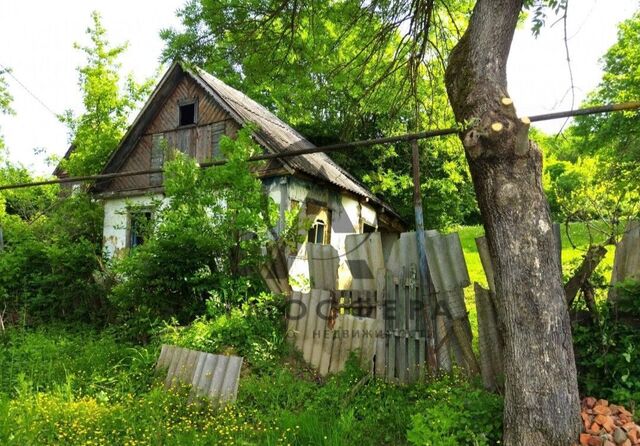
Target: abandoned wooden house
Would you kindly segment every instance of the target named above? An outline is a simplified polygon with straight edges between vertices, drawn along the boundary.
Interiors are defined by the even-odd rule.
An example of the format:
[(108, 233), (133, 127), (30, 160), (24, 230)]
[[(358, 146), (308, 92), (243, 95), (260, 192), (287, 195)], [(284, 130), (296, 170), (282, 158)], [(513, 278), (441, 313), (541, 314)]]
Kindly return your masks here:
[[(313, 146), (314, 145), (264, 107), (201, 69), (190, 70), (175, 61), (164, 75), (103, 169), (102, 174), (162, 168), (165, 146), (175, 148), (203, 162), (220, 156), (219, 144), (222, 134), (233, 138), (239, 129), (248, 124), (255, 126), (254, 139), (268, 153), (279, 153)], [(297, 207), (313, 224), (307, 235), (311, 242), (332, 245), (340, 253), (344, 252), (344, 239), (347, 234), (379, 231), (399, 234), (406, 225), (394, 210), (323, 153), (315, 153), (271, 161), (257, 172), (267, 194), (278, 204), (282, 220), (288, 208)], [(162, 173), (120, 177), (97, 183), (93, 188), (95, 195), (104, 202), (104, 249), (108, 256), (115, 256), (142, 242), (136, 231), (135, 219), (139, 217), (139, 209), (163, 197)], [(305, 244), (301, 244), (297, 252), (291, 252), (288, 261), (290, 275), (308, 275)]]

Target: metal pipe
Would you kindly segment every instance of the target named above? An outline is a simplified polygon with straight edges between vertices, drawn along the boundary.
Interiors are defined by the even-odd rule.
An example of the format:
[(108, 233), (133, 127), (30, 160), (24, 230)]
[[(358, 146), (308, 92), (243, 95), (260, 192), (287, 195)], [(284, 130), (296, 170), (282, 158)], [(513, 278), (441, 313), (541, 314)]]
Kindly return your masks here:
[[(384, 144), (391, 144), (460, 133), (460, 128), (447, 128), (380, 138), (344, 143), (340, 143), (319, 147), (311, 147), (303, 149), (293, 150), (282, 153), (270, 153), (251, 157), (248, 161), (252, 162), (276, 159), (284, 159), (297, 156), (316, 153), (327, 153)], [(163, 173), (163, 169), (147, 169), (144, 170), (62, 178), (26, 183), (19, 183), (7, 185), (0, 185), (0, 190), (5, 190), (48, 185), (107, 180), (122, 177), (135, 176), (159, 173)], [(640, 101), (618, 103), (581, 109), (557, 112), (532, 116), (527, 119), (532, 122), (536, 122), (570, 117), (612, 112), (635, 110), (640, 109)], [(202, 168), (226, 164), (225, 160), (201, 163)]]
[(424, 304), (424, 309), (427, 349), (427, 362), (431, 373), (435, 375), (437, 372), (437, 354), (435, 344), (435, 310), (436, 306), (431, 291), (431, 281), (426, 251), (426, 239), (424, 225), (423, 205), (421, 191), (419, 147), (417, 138), (411, 141), (412, 151), (413, 202), (414, 206), (418, 257), (420, 280), (421, 285), (419, 289), (422, 295), (421, 297)]

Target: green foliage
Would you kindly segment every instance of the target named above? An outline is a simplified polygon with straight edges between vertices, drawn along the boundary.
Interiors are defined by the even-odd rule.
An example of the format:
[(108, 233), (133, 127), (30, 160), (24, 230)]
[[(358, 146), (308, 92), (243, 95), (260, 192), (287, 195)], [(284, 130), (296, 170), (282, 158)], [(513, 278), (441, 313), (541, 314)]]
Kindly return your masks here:
[(462, 445), (487, 446), (499, 443), (502, 435), (502, 417), (503, 403), (500, 397), (475, 387), (464, 381), (449, 378), (445, 378), (432, 386), (428, 389), (425, 401), (435, 400), (438, 404), (428, 404), (425, 409), (411, 417), (411, 427), (407, 436), (411, 444), (421, 446), (451, 446)]
[[(36, 331), (12, 331), (0, 340), (7, 348), (0, 351), (2, 386), (0, 393), (0, 443), (4, 445), (41, 444), (63, 445), (116, 444), (216, 445), (239, 444), (276, 444), (344, 446), (356, 444), (379, 445), (405, 445), (417, 432), (412, 418), (441, 407), (449, 407), (456, 411), (447, 413), (447, 420), (454, 416), (464, 423), (475, 416), (477, 425), (491, 439), (499, 439), (500, 398), (486, 393), (460, 378), (444, 378), (432, 383), (401, 387), (373, 379), (361, 386), (356, 386), (366, 374), (352, 357), (343, 372), (323, 380), (298, 365), (297, 359), (279, 357), (279, 366), (265, 370), (252, 367), (243, 371), (237, 403), (218, 409), (208, 404), (189, 403), (184, 389), (167, 392), (152, 373), (153, 361), (158, 355), (158, 347), (134, 347), (119, 343), (108, 333), (78, 327), (73, 330), (50, 327)], [(437, 420), (426, 419), (423, 429), (441, 432), (443, 443), (457, 435), (440, 430)], [(477, 408), (485, 406), (484, 414), (478, 414)]]
[(225, 310), (220, 301), (213, 298), (208, 301), (208, 315), (196, 318), (187, 328), (171, 325), (166, 326), (161, 337), (163, 342), (184, 347), (218, 354), (223, 353), (243, 356), (250, 365), (263, 371), (274, 367), (279, 359), (286, 350), (284, 322), (284, 311), (285, 303), (282, 297), (269, 294), (262, 294), (248, 299), (239, 306)]
[(73, 326), (47, 325), (34, 330), (28, 330), (16, 327), (9, 327), (5, 333), (0, 334), (0, 395), (14, 398), (29, 390), (44, 392), (66, 389), (79, 397), (91, 396), (105, 401), (116, 400), (128, 393), (136, 393), (148, 390), (152, 380), (151, 370), (155, 361), (158, 348), (143, 348), (121, 343), (113, 334), (106, 331), (101, 332), (80, 323)]
[(535, 36), (538, 36), (545, 25), (547, 21), (548, 17), (547, 17), (549, 10), (555, 15), (565, 14), (568, 5), (568, 0), (524, 0), (524, 6), (525, 10), (533, 11), (532, 24), (532, 31)]
[[(28, 318), (29, 323), (39, 320), (78, 320), (98, 322), (108, 316), (103, 286), (94, 274), (102, 267), (102, 208), (86, 194), (75, 194), (65, 199), (58, 197), (58, 188), (43, 189), (34, 188), (11, 191), (0, 195), (0, 203), (4, 200), (4, 206), (0, 210), (0, 224), (3, 228), (5, 248), (0, 258), (0, 304), (7, 307), (6, 317), (9, 321), (18, 319), (20, 313)], [(21, 168), (8, 167), (0, 170), (0, 175), (8, 175), (14, 178), (19, 174), (31, 179)]]
[[(616, 176), (620, 182), (633, 181), (637, 186), (637, 168), (640, 157), (640, 144), (638, 132), (640, 121), (640, 112), (630, 111), (581, 117), (576, 119), (575, 133), (583, 139), (583, 152), (599, 154), (607, 158), (614, 164)], [(586, 106), (604, 103), (614, 103), (639, 100), (640, 94), (640, 74), (637, 69), (640, 64), (640, 13), (636, 13), (633, 17), (619, 24), (618, 41), (608, 51), (603, 58), (603, 77), (598, 88), (589, 95)]]
[[(0, 114), (13, 114), (14, 112), (10, 105), (13, 100), (13, 98), (8, 90), (8, 86), (4, 74), (9, 70), (4, 70), (0, 69)], [(2, 160), (5, 147), (4, 140), (1, 133), (0, 135), (0, 160)]]
[(116, 148), (128, 125), (129, 113), (134, 110), (150, 91), (151, 80), (138, 85), (130, 74), (122, 83), (119, 71), (120, 67), (118, 60), (126, 49), (126, 45), (122, 45), (111, 47), (107, 39), (107, 33), (101, 22), (101, 18), (99, 12), (92, 12), (92, 26), (85, 31), (91, 42), (88, 47), (75, 43), (75, 48), (86, 54), (87, 64), (78, 68), (79, 76), (79, 86), (83, 95), (84, 113), (76, 117), (69, 109), (59, 118), (68, 126), (70, 143), (74, 149), (69, 159), (62, 161), (61, 167), (72, 176), (96, 174), (100, 172), (111, 154)]
[[(433, 13), (433, 38), (419, 72), (415, 93), (408, 77), (408, 62), (413, 40), (404, 35), (412, 12), (405, 2), (385, 2), (370, 6), (358, 0), (332, 2), (283, 4), (273, 0), (258, 0), (250, 2), (198, 0), (188, 3), (179, 13), (184, 30), (164, 30), (161, 35), (167, 43), (165, 58), (179, 58), (201, 66), (272, 110), (317, 145), (397, 134), (414, 130), (413, 123), (422, 129), (453, 126), (454, 120), (449, 107), (443, 80), (444, 60), (466, 23), (471, 3), (466, 1), (447, 5), (436, 2)], [(425, 202), (427, 228), (445, 228), (453, 223), (476, 222), (478, 217), (474, 195), (462, 148), (456, 139), (434, 140), (421, 144), (421, 161), (424, 171), (422, 188)], [(410, 172), (411, 149), (407, 143), (394, 146), (381, 146), (330, 155), (342, 166), (372, 189), (386, 198), (408, 222), (413, 222), (412, 190)]]
[(254, 272), (262, 260), (261, 249), (267, 237), (267, 231), (275, 217), (275, 208), (263, 192), (261, 182), (252, 173), (247, 159), (259, 149), (252, 141), (249, 130), (241, 130), (235, 141), (224, 137), (220, 146), (229, 163), (213, 168), (201, 169), (192, 158), (178, 153), (173, 161), (168, 162), (165, 167), (165, 192), (167, 200), (156, 208), (144, 244), (135, 248), (114, 265), (119, 281), (111, 293), (111, 299), (120, 309), (122, 315), (137, 324), (143, 318), (148, 322), (175, 317), (182, 322), (189, 321), (204, 310), (206, 300), (210, 297), (237, 300), (228, 304), (240, 303), (249, 293), (260, 289), (261, 284)]
[(8, 90), (8, 85), (4, 76), (9, 70), (0, 70), (0, 113), (7, 114), (12, 114), (13, 112), (11, 105), (13, 98)]
[(615, 305), (607, 301), (602, 302), (599, 309), (600, 321), (597, 326), (588, 326), (578, 325), (573, 328), (574, 341), (579, 382), (583, 394), (594, 395), (631, 407), (637, 407), (640, 402), (640, 334), (638, 328), (640, 321), (640, 282), (627, 281), (616, 285), (619, 297)]
[(587, 221), (596, 220), (609, 222), (612, 226), (616, 225), (623, 219), (635, 216), (639, 212), (638, 202), (640, 196), (637, 182), (622, 184), (617, 177), (610, 175), (612, 167), (606, 160), (596, 156), (591, 157), (586, 156), (578, 158), (575, 162), (557, 160), (552, 157), (547, 158), (543, 181), (549, 202), (555, 219), (559, 221)]
[[(586, 214), (591, 218), (597, 218), (609, 221), (614, 225), (620, 220), (637, 217), (640, 188), (638, 167), (640, 159), (640, 142), (638, 132), (640, 114), (636, 110), (577, 117), (574, 125), (568, 129), (566, 138), (552, 148), (554, 156), (563, 161), (568, 161), (574, 164), (559, 175), (552, 187), (557, 187), (556, 193), (563, 196), (570, 214)], [(637, 69), (640, 59), (640, 13), (636, 13), (633, 17), (619, 24), (618, 40), (603, 57), (604, 73), (598, 88), (589, 94), (585, 106), (634, 101), (640, 97), (640, 75)]]

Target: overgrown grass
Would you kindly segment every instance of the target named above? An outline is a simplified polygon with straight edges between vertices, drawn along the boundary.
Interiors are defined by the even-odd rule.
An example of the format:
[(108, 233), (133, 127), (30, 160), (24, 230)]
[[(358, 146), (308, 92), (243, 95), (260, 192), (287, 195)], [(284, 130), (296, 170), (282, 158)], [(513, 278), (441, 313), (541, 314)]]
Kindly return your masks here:
[[(11, 331), (1, 341), (13, 352), (3, 356), (3, 386), (0, 390), (0, 445), (297, 445), (408, 445), (408, 431), (414, 444), (430, 444), (428, 438), (442, 438), (454, 444), (491, 444), (500, 437), (502, 399), (455, 375), (429, 383), (404, 387), (396, 386), (374, 379), (358, 386), (365, 374), (352, 361), (344, 372), (321, 380), (294, 356), (278, 357), (272, 367), (261, 367), (260, 373), (253, 366), (243, 371), (237, 403), (218, 410), (208, 404), (189, 403), (184, 391), (166, 392), (159, 377), (153, 375), (153, 363), (144, 358), (156, 358), (157, 346), (135, 347), (120, 343), (110, 333), (98, 333), (87, 328), (71, 330), (57, 327), (32, 331)], [(439, 422), (429, 418), (437, 413)]]
[(86, 325), (62, 326), (49, 325), (34, 330), (12, 329), (0, 337), (0, 394), (10, 397), (16, 396), (17, 389), (25, 391), (25, 383), (35, 392), (46, 392), (68, 387), (77, 396), (90, 396), (110, 399), (128, 393), (137, 393), (148, 390), (152, 381), (151, 369), (160, 350), (154, 345), (142, 347), (118, 341), (113, 333), (107, 331), (99, 332)]

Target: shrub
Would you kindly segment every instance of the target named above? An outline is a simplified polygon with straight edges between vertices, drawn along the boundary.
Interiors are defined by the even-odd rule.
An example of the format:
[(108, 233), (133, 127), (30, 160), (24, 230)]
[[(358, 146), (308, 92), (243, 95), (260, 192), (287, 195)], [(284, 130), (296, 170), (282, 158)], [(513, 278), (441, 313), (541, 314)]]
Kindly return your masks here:
[(286, 350), (284, 320), (284, 299), (280, 296), (265, 293), (247, 299), (244, 303), (227, 311), (220, 311), (219, 305), (209, 304), (209, 314), (196, 318), (188, 327), (181, 327), (174, 325), (167, 325), (163, 331), (162, 338), (163, 342), (203, 351), (219, 354), (223, 353), (234, 354), (244, 356), (250, 365), (264, 369), (275, 365), (277, 360)]
[(101, 207), (87, 195), (79, 193), (63, 199), (59, 197), (31, 215), (5, 214), (0, 220), (4, 229), (5, 249), (0, 258), (0, 307), (6, 305), (8, 319), (16, 319), (19, 312), (26, 314), (28, 322), (65, 320), (70, 321), (101, 322), (108, 318), (109, 310), (105, 297), (105, 291), (95, 274), (102, 266), (102, 216)]
[(201, 169), (193, 158), (179, 154), (165, 166), (165, 189), (167, 201), (157, 209), (144, 244), (138, 247), (116, 264), (115, 269), (120, 281), (113, 289), (111, 300), (121, 309), (120, 314), (129, 319), (140, 313), (149, 318), (166, 320), (174, 316), (181, 323), (188, 322), (204, 311), (205, 301), (212, 295), (243, 295), (238, 288), (247, 288), (254, 292), (261, 291), (261, 283), (255, 272), (262, 259), (261, 250), (267, 236), (268, 220), (275, 215), (275, 210), (263, 192), (261, 182), (251, 171), (247, 159), (258, 150), (248, 131), (242, 130), (235, 141), (224, 137), (220, 146), (228, 161), (224, 166)]
[(634, 408), (640, 401), (640, 341), (640, 282), (627, 281), (615, 285), (618, 289), (618, 299), (615, 304), (604, 300), (599, 307), (600, 320), (598, 325), (588, 326), (578, 325), (573, 328), (574, 341), (579, 383), (582, 393), (586, 395), (594, 395)]
[(409, 442), (414, 445), (425, 446), (472, 445), (476, 446), (491, 445), (499, 443), (502, 436), (502, 417), (503, 405), (502, 398), (455, 376), (443, 378), (429, 386), (424, 397), (425, 408), (411, 417), (411, 428), (408, 432), (407, 437)]

